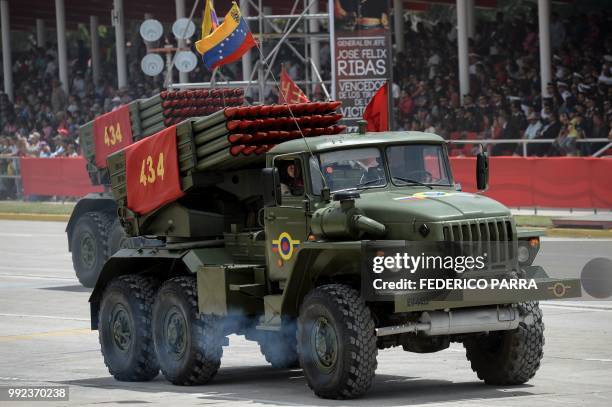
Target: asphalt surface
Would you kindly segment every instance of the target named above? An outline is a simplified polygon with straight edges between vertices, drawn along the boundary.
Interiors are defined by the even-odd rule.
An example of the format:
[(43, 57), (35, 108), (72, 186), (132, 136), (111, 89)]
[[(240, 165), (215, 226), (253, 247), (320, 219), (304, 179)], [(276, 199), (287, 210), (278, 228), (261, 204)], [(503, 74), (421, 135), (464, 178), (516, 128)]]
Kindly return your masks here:
[[(612, 396), (612, 301), (582, 301), (542, 303), (546, 327), (545, 355), (540, 372), (527, 384), (508, 388), (483, 385), (470, 369), (462, 347), (456, 344), (441, 352), (423, 355), (407, 353), (398, 348), (379, 351), (377, 374), (373, 388), (363, 399), (348, 401), (330, 401), (316, 398), (308, 388), (300, 370), (275, 370), (267, 365), (256, 344), (237, 336), (230, 337), (230, 346), (225, 348), (221, 368), (216, 378), (206, 386), (178, 387), (168, 384), (160, 374), (153, 382), (141, 383), (117, 382), (108, 374), (100, 354), (97, 333), (89, 330), (88, 290), (81, 287), (74, 276), (64, 233), (65, 223), (0, 221), (0, 386), (53, 385), (69, 385), (70, 401), (56, 404), (84, 405), (131, 404), (165, 405), (322, 405), (326, 406), (349, 405), (397, 406), (401, 405), (542, 406), (576, 405), (609, 406)], [(586, 262), (594, 257), (612, 257), (612, 241), (594, 241), (558, 239), (544, 241), (540, 263), (554, 276), (577, 276)]]

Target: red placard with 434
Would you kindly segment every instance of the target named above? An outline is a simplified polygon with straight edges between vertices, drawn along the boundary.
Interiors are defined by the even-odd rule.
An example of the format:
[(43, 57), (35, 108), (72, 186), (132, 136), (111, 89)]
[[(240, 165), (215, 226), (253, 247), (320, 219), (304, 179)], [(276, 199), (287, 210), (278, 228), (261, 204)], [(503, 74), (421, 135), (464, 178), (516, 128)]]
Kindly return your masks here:
[(174, 126), (139, 141), (125, 148), (126, 172), (127, 207), (138, 214), (145, 214), (179, 198), (184, 194), (181, 189), (178, 165), (176, 135), (176, 127)]
[(126, 104), (113, 111), (96, 118), (93, 124), (96, 166), (100, 168), (106, 168), (108, 155), (125, 147), (132, 143), (132, 134), (129, 108)]

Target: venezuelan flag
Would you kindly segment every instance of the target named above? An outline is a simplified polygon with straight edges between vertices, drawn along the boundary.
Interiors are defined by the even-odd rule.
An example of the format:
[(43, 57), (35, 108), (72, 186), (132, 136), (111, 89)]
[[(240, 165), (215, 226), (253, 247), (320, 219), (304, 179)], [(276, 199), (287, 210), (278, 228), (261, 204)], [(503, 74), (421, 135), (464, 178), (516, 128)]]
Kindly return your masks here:
[(219, 66), (233, 62), (239, 59), (251, 48), (256, 45), (256, 43), (250, 31), (246, 22), (242, 17), (238, 6), (234, 1), (232, 7), (225, 17), (224, 21), (208, 35), (196, 42), (196, 48), (202, 56), (204, 63), (210, 71)]

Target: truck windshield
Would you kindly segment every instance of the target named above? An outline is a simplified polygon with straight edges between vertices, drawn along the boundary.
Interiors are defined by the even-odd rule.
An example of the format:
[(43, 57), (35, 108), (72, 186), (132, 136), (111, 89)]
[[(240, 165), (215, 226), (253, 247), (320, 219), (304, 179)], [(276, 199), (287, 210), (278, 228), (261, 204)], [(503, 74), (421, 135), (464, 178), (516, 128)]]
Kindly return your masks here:
[(412, 144), (408, 145), (399, 145), (389, 146), (386, 150), (386, 155), (392, 183), (399, 186), (408, 185), (417, 185), (421, 184), (430, 185), (440, 185), (449, 186), (451, 180), (445, 153), (441, 145)]
[[(387, 179), (384, 168), (383, 158), (378, 148), (358, 148), (356, 149), (343, 150), (324, 153), (318, 155), (321, 171), (331, 192), (349, 189), (361, 189), (379, 187), (387, 185)], [(311, 174), (314, 193), (318, 194), (322, 186), (319, 170), (316, 168), (317, 164), (314, 160), (311, 160)]]

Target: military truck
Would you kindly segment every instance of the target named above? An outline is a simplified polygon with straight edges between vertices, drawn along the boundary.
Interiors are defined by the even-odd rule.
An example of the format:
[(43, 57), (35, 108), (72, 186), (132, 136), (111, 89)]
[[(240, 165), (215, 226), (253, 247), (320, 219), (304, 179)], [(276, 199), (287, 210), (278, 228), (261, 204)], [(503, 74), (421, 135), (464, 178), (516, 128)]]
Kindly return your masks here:
[[(178, 91), (164, 91), (150, 98), (136, 100), (111, 112), (81, 126), (79, 130), (79, 139), (86, 166), (92, 185), (104, 187), (104, 191), (99, 193), (90, 193), (78, 201), (72, 213), (66, 228), (69, 249), (76, 275), (82, 285), (86, 287), (93, 287), (105, 261), (125, 243), (125, 236), (117, 215), (117, 206), (110, 192), (110, 180), (106, 162), (107, 155), (121, 148), (179, 122), (189, 117), (212, 113), (226, 106), (237, 106), (243, 103), (243, 90), (238, 88), (198, 89)], [(142, 244), (144, 240), (132, 240), (132, 244)]]
[[(162, 373), (172, 384), (190, 386), (210, 382), (218, 371), (228, 335), (239, 334), (258, 342), (265, 359), (276, 368), (302, 367), (307, 384), (318, 397), (336, 399), (358, 398), (372, 386), (379, 349), (401, 345), (405, 351), (424, 353), (445, 350), (451, 342), (462, 342), (473, 371), (488, 385), (513, 385), (525, 383), (535, 375), (543, 355), (544, 325), (538, 300), (580, 296), (580, 284), (578, 280), (549, 278), (542, 268), (532, 264), (539, 249), (539, 238), (532, 234), (520, 234), (507, 207), (483, 195), (459, 192), (451, 171), (445, 140), (435, 134), (412, 132), (333, 134), (337, 129), (319, 132), (303, 127), (304, 137), (278, 141), (280, 130), (270, 126), (266, 137), (278, 140), (255, 156), (232, 155), (233, 140), (254, 140), (226, 131), (229, 125), (221, 122), (231, 115), (264, 125), (262, 119), (233, 111), (182, 123), (176, 128), (177, 170), (176, 183), (182, 188), (176, 198), (145, 212), (135, 204), (138, 175), (131, 185), (129, 170), (135, 151), (121, 151), (109, 157), (112, 186), (122, 224), (129, 236), (152, 235), (162, 244), (118, 251), (105, 264), (90, 299), (92, 329), (98, 330), (103, 358), (111, 375), (121, 381), (147, 381)], [(393, 241), (422, 242), (468, 241), (505, 243), (514, 248), (510, 265), (494, 272), (511, 280), (520, 277), (535, 279), (536, 290), (499, 291), (490, 296), (471, 290), (456, 290), (461, 296), (439, 300), (429, 295), (412, 302), (411, 293), (400, 293), (379, 301), (364, 296), (362, 283), (370, 271), (364, 266), (365, 244)], [(476, 175), (479, 190), (487, 187), (489, 161), (483, 152), (477, 156)], [(152, 180), (145, 161), (135, 164), (142, 184)], [(286, 109), (270, 107), (272, 118), (281, 120)], [(211, 153), (213, 143), (231, 149)], [(145, 155), (158, 156), (153, 146)]]

